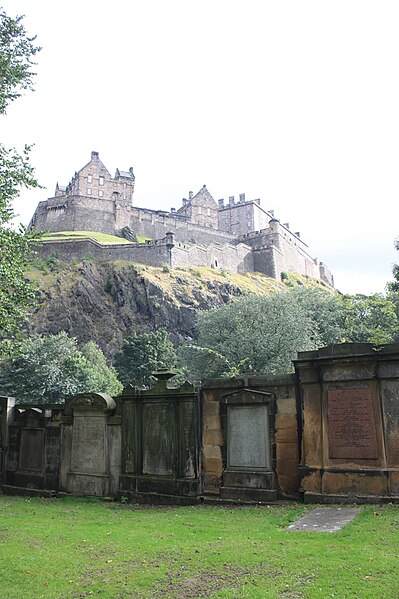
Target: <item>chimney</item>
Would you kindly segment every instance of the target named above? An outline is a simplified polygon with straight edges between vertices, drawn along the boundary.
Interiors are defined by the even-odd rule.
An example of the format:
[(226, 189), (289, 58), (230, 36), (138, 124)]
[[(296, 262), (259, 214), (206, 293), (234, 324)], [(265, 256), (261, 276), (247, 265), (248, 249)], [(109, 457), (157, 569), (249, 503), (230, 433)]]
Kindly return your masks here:
[(95, 151), (92, 151), (91, 154), (91, 159), (98, 159), (99, 157), (99, 153)]
[(229, 204), (230, 206), (234, 206), (235, 204), (235, 198), (234, 196), (230, 196), (229, 199)]
[(130, 167), (129, 170), (130, 175), (131, 173), (132, 178), (135, 178), (133, 170), (133, 167)]
[(190, 201), (193, 197), (193, 192), (191, 191), (189, 191), (189, 199)]
[(244, 203), (245, 201), (245, 193), (241, 193), (240, 195), (239, 193), (239, 203)]
[(224, 206), (224, 200), (223, 198), (218, 200), (219, 209), (223, 208)]
[(185, 198), (183, 198), (182, 201), (182, 205), (185, 206), (188, 202), (189, 201)]
[(176, 211), (176, 210), (173, 206), (170, 211), (172, 212), (170, 213), (175, 213)]

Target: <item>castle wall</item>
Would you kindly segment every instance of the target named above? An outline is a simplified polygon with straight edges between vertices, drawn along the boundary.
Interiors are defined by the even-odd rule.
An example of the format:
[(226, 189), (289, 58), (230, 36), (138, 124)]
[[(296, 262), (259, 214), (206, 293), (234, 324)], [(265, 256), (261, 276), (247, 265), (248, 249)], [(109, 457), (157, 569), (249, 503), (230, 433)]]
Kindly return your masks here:
[(224, 244), (224, 245), (212, 243), (206, 246), (195, 245), (191, 246), (187, 246), (178, 242), (172, 250), (172, 267), (203, 265), (226, 270), (235, 273), (242, 273), (249, 272), (254, 270), (253, 259), (253, 255), (250, 248), (243, 244), (235, 246)]
[(135, 244), (107, 245), (101, 244), (91, 239), (78, 239), (69, 241), (52, 241), (44, 242), (37, 250), (38, 256), (42, 259), (55, 254), (62, 260), (70, 261), (74, 259), (81, 260), (90, 258), (97, 260), (116, 260), (121, 259), (156, 266), (162, 266), (167, 265), (172, 267), (197, 266), (208, 266), (226, 270), (236, 273), (243, 273), (254, 270), (253, 263), (253, 255), (249, 247), (241, 243), (237, 246), (214, 244), (203, 246), (196, 245), (188, 246), (182, 243), (176, 244), (172, 249), (168, 249), (165, 240), (143, 244)]
[(38, 256), (42, 259), (55, 254), (62, 260), (70, 261), (75, 259), (80, 260), (91, 258), (95, 260), (116, 260), (120, 259), (156, 266), (170, 265), (171, 260), (169, 251), (164, 243), (139, 244), (103, 245), (91, 239), (78, 239), (71, 241), (54, 241), (44, 242), (37, 250)]
[(137, 235), (141, 235), (153, 239), (159, 239), (165, 237), (167, 232), (171, 231), (175, 233), (177, 238), (184, 243), (197, 243), (201, 244), (218, 243), (227, 243), (234, 240), (234, 235), (207, 227), (194, 224), (182, 217), (174, 217), (167, 213), (163, 214), (155, 211), (132, 207), (130, 213), (130, 218), (129, 225)]
[(254, 269), (279, 280), (282, 272), (295, 272), (299, 274), (321, 280), (333, 285), (333, 278), (328, 268), (309, 255), (307, 251), (307, 245), (296, 235), (291, 232), (288, 228), (281, 224), (276, 220), (271, 220), (268, 228), (262, 230), (258, 233), (250, 233), (239, 238), (252, 247), (254, 252)]

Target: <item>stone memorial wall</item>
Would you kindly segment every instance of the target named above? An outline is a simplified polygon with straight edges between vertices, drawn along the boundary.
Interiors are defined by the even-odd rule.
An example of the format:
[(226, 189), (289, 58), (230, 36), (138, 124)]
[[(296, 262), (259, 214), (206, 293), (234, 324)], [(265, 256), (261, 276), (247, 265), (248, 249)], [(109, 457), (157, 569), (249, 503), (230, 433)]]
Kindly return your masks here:
[(322, 349), (314, 352), (304, 352), (299, 355), (296, 366), (302, 397), (302, 458), (299, 470), (301, 479), (300, 487), (306, 501), (358, 501), (391, 500), (399, 495), (399, 453), (397, 449), (399, 434), (399, 346), (387, 346), (377, 349), (368, 344), (345, 344)]

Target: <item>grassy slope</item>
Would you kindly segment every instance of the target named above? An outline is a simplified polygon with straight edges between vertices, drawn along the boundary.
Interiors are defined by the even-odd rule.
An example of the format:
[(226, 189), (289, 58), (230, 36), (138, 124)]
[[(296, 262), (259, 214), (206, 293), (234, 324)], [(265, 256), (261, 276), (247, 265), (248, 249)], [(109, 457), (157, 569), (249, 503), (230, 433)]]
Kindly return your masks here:
[[(101, 244), (113, 244), (118, 245), (131, 243), (131, 242), (123, 238), (107, 234), (88, 231), (65, 231), (61, 232), (53, 232), (44, 234), (42, 238), (43, 241), (59, 241), (72, 240), (78, 238), (90, 238), (95, 240)], [(137, 237), (138, 243), (144, 243), (146, 237)]]
[(286, 532), (285, 527), (311, 508), (303, 505), (294, 505), (242, 508), (199, 507), (173, 508), (141, 508), (91, 500), (63, 499), (35, 499), (0, 496), (0, 594), (3, 599), (101, 596), (105, 598), (153, 597), (180, 598), (197, 597), (266, 598), (270, 597), (299, 598), (360, 597), (364, 598), (397, 597), (399, 586), (398, 552), (399, 540), (399, 512), (395, 506), (364, 507), (362, 513), (347, 527), (336, 533)]
[[(118, 271), (128, 268), (134, 269), (138, 275), (161, 287), (165, 292), (173, 294), (175, 290), (183, 290), (188, 297), (192, 296), (194, 289), (201, 290), (208, 295), (212, 294), (212, 283), (220, 285), (222, 283), (233, 285), (241, 289), (243, 293), (253, 293), (261, 295), (267, 295), (275, 291), (281, 290), (299, 285), (324, 288), (332, 291), (332, 288), (313, 279), (292, 273), (288, 273), (283, 283), (277, 281), (260, 273), (248, 273), (241, 275), (206, 267), (189, 267), (170, 269), (163, 267), (154, 267), (121, 260), (112, 261), (114, 269)], [(66, 263), (50, 259), (42, 261), (34, 261), (27, 276), (42, 290), (49, 289), (62, 281), (63, 288), (67, 290), (79, 277), (80, 262)]]

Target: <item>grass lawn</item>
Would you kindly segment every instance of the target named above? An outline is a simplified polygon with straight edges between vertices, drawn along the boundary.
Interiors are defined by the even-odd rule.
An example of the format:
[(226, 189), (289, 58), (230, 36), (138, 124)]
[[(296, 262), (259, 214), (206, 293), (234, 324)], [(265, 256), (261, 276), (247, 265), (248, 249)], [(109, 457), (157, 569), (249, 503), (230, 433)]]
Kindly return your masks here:
[[(131, 242), (123, 238), (108, 234), (88, 231), (65, 231), (63, 232), (52, 232), (44, 234), (41, 239), (44, 241), (64, 241), (73, 240), (77, 238), (81, 239), (84, 238), (90, 238), (95, 240), (101, 244), (113, 244), (117, 245), (126, 244), (130, 244)], [(140, 243), (144, 243), (148, 238), (141, 236), (137, 236), (137, 241)]]
[(353, 522), (338, 533), (317, 533), (287, 532), (285, 528), (312, 507), (294, 504), (265, 507), (181, 507), (177, 508), (141, 507), (83, 499), (44, 499), (0, 496), (0, 598), (79, 598), (91, 596), (109, 598), (184, 598), (205, 597), (257, 598), (278, 597), (285, 599), (301, 598), (353, 597), (360, 598), (399, 598), (399, 507), (391, 506), (366, 506)]

